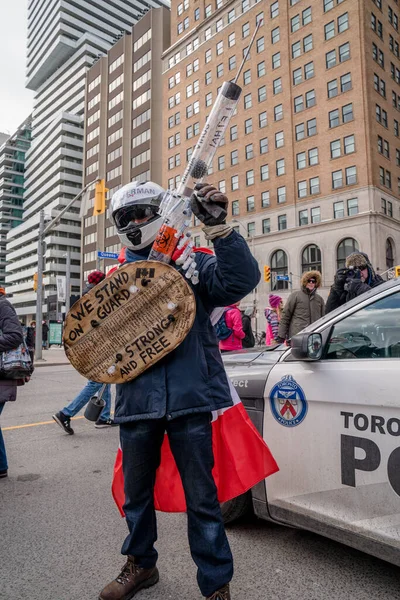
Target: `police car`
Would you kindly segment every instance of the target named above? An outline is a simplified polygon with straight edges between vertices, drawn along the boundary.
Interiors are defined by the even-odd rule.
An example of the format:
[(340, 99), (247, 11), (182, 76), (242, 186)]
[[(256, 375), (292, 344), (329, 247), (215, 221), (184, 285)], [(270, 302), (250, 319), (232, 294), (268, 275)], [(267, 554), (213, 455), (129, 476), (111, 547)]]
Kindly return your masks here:
[(244, 512), (250, 499), (256, 516), (275, 522), (309, 530), (343, 543), (400, 566), (400, 278), (375, 288), (320, 319), (292, 338), (292, 347), (279, 346), (273, 349), (256, 349), (223, 355), (228, 374), (251, 418), (271, 450), (281, 470), (254, 487), (249, 495), (236, 498), (222, 506), (226, 521), (232, 520)]

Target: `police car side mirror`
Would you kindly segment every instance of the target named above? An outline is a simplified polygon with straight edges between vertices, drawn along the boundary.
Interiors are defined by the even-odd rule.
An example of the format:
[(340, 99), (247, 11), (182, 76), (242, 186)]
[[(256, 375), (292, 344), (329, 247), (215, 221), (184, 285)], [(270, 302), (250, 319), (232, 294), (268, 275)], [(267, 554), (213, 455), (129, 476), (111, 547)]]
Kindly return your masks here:
[(291, 342), (291, 353), (294, 358), (300, 360), (316, 361), (322, 359), (323, 343), (321, 334), (304, 332), (305, 333), (300, 333), (292, 337)]

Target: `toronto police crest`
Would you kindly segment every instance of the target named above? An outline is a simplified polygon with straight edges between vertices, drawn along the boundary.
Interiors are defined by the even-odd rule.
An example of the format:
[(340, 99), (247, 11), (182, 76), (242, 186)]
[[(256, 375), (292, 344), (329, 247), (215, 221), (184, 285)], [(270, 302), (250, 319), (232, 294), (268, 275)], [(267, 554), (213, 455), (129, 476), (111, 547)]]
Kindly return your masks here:
[(286, 375), (271, 389), (270, 396), (271, 410), (274, 417), (280, 424), (289, 427), (293, 427), (298, 425), (303, 421), (307, 414), (308, 406), (304, 392), (291, 375)]

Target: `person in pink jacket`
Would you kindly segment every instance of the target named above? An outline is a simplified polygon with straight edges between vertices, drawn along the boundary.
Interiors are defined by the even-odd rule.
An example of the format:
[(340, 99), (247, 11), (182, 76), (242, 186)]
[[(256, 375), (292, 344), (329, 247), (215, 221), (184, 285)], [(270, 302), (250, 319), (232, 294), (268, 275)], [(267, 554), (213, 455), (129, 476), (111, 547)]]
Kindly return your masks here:
[(245, 334), (243, 330), (241, 313), (238, 307), (240, 302), (230, 305), (225, 312), (225, 319), (227, 327), (232, 330), (232, 334), (226, 340), (220, 340), (219, 345), (221, 352), (224, 352), (242, 349), (242, 341), (245, 336)]

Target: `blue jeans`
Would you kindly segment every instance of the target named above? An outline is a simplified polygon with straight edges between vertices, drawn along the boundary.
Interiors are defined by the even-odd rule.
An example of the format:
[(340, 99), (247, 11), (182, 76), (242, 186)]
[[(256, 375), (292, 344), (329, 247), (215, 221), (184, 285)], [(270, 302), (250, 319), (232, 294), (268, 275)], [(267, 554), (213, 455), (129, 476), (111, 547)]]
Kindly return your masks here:
[[(73, 417), (87, 404), (92, 396), (99, 391), (103, 384), (89, 380), (86, 385), (82, 390), (69, 405), (62, 409), (63, 414), (69, 417)], [(105, 401), (105, 405), (102, 411), (100, 418), (106, 420), (110, 419), (111, 397), (111, 387), (109, 383), (104, 391), (103, 398)]]
[(120, 425), (120, 437), (123, 459), (123, 469), (125, 485), (125, 503), (124, 507), (129, 533), (122, 547), (122, 554), (134, 556), (142, 568), (152, 568), (156, 563), (158, 554), (154, 546), (157, 536), (157, 528), (153, 494), (156, 471), (160, 462), (161, 447), (165, 431), (167, 431), (171, 448), (182, 480), (187, 504), (188, 534), (191, 555), (198, 568), (197, 579), (201, 591), (204, 596), (209, 596), (232, 579), (233, 573), (233, 560), (223, 523), (216, 487), (212, 474), (214, 462), (212, 447), (211, 413), (192, 414), (169, 421), (167, 419), (141, 420)]
[[(7, 458), (6, 453), (4, 439), (1, 430), (1, 426), (0, 429), (0, 471), (7, 470), (8, 468)], [(4, 409), (5, 403), (0, 403), (0, 415)]]

